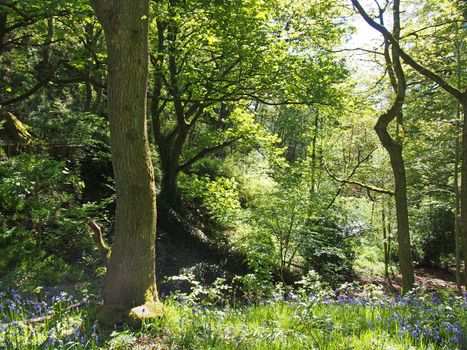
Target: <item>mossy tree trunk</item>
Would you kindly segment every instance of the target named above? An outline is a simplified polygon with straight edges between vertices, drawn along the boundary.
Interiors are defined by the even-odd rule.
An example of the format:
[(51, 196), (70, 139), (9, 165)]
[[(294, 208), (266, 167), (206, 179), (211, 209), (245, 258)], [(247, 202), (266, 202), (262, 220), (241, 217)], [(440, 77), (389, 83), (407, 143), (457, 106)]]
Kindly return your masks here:
[(148, 68), (148, 42), (149, 0), (93, 0), (93, 7), (105, 31), (108, 53), (108, 103), (111, 140), (111, 151), (116, 187), (116, 213), (115, 234), (107, 269), (107, 275), (104, 290), (104, 305), (121, 305), (130, 308), (145, 303), (145, 296), (148, 291), (153, 293), (156, 299), (155, 252), (156, 218), (156, 202), (154, 177), (147, 135), (146, 116)]

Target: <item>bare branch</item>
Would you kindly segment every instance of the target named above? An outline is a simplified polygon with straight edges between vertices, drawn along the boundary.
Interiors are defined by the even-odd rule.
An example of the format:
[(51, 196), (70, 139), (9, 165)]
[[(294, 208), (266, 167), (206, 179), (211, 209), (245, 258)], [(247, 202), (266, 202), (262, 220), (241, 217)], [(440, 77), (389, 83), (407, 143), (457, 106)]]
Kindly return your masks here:
[(108, 246), (104, 240), (100, 226), (94, 221), (90, 218), (89, 219), (88, 217), (87, 222), (88, 227), (93, 231), (92, 236), (97, 246), (99, 252), (102, 257), (107, 260), (110, 257), (111, 251), (110, 247)]

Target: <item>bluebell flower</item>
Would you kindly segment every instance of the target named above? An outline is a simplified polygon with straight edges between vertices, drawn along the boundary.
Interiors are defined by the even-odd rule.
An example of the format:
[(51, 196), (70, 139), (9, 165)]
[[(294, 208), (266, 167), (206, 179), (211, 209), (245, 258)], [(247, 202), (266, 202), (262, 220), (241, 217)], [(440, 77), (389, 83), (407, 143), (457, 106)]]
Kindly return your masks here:
[(53, 331), (52, 330), (49, 332), (49, 336), (47, 342), (48, 345), (53, 346), (55, 343), (55, 339), (53, 335)]
[(96, 331), (97, 327), (97, 326), (94, 322), (92, 329), (92, 335), (91, 335), (93, 339), (96, 344), (98, 343), (98, 335)]
[(72, 333), (75, 339), (79, 339), (78, 338), (80, 334), (80, 333), (79, 329), (75, 328), (73, 328), (72, 331)]
[(15, 299), (19, 299), (20, 297), (20, 295), (15, 291), (17, 290), (12, 289), (11, 292), (12, 297)]

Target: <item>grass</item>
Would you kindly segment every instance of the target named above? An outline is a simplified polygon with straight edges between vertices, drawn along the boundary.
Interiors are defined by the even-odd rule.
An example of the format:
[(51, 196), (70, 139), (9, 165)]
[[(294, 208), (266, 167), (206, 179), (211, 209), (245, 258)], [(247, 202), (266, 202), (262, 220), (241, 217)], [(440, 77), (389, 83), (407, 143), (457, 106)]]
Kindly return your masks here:
[[(36, 295), (20, 295), (12, 289), (0, 295), (0, 349), (282, 349), (455, 349), (467, 349), (467, 294), (462, 297), (451, 295), (440, 297), (414, 293), (399, 299), (384, 299), (360, 297), (341, 291), (337, 297), (334, 293), (323, 293), (319, 296), (288, 294), (286, 298), (277, 297), (254, 304), (233, 308), (226, 304), (222, 307), (213, 305), (210, 300), (201, 300), (190, 297), (170, 297), (165, 300), (165, 315), (160, 319), (145, 323), (139, 331), (124, 327), (109, 333), (102, 332), (94, 321), (99, 304), (89, 302), (85, 308), (69, 308), (75, 303), (83, 299), (64, 293), (57, 294), (42, 292)], [(51, 314), (51, 320), (33, 323), (26, 320)]]
[[(409, 302), (404, 299), (398, 302), (381, 302), (358, 299), (349, 299), (344, 301), (312, 302), (307, 303), (297, 300), (281, 301), (229, 310), (203, 309), (193, 305), (181, 307), (179, 303), (168, 303), (164, 324), (167, 330), (163, 344), (178, 344), (172, 348), (187, 349), (444, 349), (462, 348), (461, 342), (466, 340), (461, 338), (466, 329), (459, 326), (466, 323), (466, 305), (461, 305), (459, 299), (447, 299), (443, 302), (414, 299)], [(448, 305), (453, 305), (452, 313), (445, 313), (452, 307)], [(444, 311), (444, 316), (436, 313)], [(437, 314), (439, 319), (431, 316)]]

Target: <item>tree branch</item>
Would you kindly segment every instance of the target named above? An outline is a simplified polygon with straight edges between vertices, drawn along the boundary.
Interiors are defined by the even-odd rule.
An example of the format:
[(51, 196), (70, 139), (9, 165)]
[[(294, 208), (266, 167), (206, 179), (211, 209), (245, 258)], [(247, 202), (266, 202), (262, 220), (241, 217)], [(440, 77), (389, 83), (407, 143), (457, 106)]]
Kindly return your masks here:
[(97, 223), (90, 218), (89, 219), (88, 217), (87, 222), (88, 227), (92, 230), (92, 237), (96, 244), (99, 252), (102, 257), (106, 260), (110, 257), (111, 251), (110, 247), (107, 245), (102, 235), (102, 233), (101, 229)]
[(349, 184), (356, 185), (363, 188), (376, 192), (390, 195), (394, 195), (394, 191), (383, 188), (378, 187), (368, 184), (363, 183), (358, 181), (354, 181), (347, 179), (339, 179), (338, 177), (331, 173), (329, 169), (323, 164), (325, 170), (331, 178), (338, 182), (345, 184)]
[(451, 85), (440, 76), (434, 72), (422, 66), (417, 62), (403, 50), (399, 44), (399, 41), (383, 26), (374, 21), (366, 12), (361, 5), (358, 0), (351, 0), (352, 3), (363, 18), (370, 26), (378, 31), (386, 38), (387, 38), (394, 47), (399, 53), (400, 56), (403, 60), (406, 63), (422, 75), (434, 81), (442, 88), (450, 94), (457, 98), (458, 100), (462, 100), (462, 93), (457, 89)]
[(50, 78), (48, 78), (40, 81), (28, 91), (25, 93), (21, 95), (8, 100), (2, 101), (0, 101), (0, 106), (4, 106), (3, 107), (8, 105), (13, 104), (29, 97), (44, 86), (50, 81)]
[(188, 171), (194, 163), (203, 158), (216, 151), (228, 146), (242, 138), (238, 137), (231, 140), (226, 141), (218, 145), (204, 149), (198, 153), (193, 157), (182, 165), (179, 166), (179, 171)]

